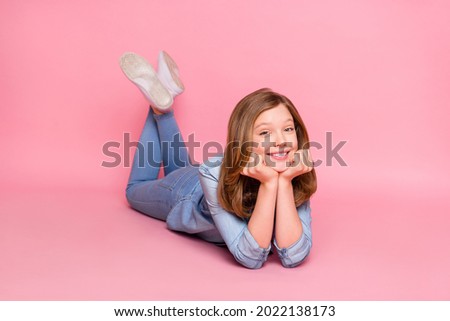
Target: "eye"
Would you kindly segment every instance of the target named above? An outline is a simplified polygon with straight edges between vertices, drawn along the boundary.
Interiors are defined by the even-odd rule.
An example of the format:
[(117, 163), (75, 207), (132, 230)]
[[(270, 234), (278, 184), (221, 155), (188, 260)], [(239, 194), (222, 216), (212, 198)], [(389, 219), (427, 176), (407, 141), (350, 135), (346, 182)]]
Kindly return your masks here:
[(291, 132), (295, 130), (295, 128), (293, 127), (288, 127), (284, 130), (287, 132)]
[(267, 130), (263, 130), (265, 131), (262, 131), (258, 134), (261, 136), (265, 136), (269, 134), (269, 131)]

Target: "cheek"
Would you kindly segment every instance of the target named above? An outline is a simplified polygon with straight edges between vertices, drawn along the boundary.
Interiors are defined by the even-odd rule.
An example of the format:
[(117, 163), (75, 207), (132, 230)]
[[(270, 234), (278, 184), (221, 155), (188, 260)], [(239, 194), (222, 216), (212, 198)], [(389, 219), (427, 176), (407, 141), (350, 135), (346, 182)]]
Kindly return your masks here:
[(295, 148), (297, 149), (299, 148), (298, 139), (296, 134), (294, 134), (293, 137), (293, 143)]
[(289, 145), (292, 146), (292, 147), (294, 150), (298, 150), (299, 146), (298, 148), (298, 141), (296, 136), (295, 135), (291, 137), (290, 137), (289, 141)]
[(252, 151), (253, 153), (260, 154), (261, 155), (265, 153), (264, 148), (262, 148), (260, 144), (256, 145), (254, 146), (256, 147), (252, 147)]
[(252, 145), (251, 151), (254, 153), (260, 154), (264, 154), (264, 149), (261, 144), (262, 142), (259, 137), (253, 137), (253, 139), (251, 143)]

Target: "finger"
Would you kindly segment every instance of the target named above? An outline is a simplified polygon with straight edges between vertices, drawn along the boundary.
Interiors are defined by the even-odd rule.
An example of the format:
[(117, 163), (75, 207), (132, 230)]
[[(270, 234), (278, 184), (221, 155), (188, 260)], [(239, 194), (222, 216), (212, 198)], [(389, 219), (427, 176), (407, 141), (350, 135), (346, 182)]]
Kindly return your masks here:
[(266, 167), (270, 167), (269, 168), (271, 167), (267, 165), (267, 161), (266, 159), (267, 155), (263, 154), (258, 154), (258, 163), (256, 167), (255, 168), (258, 172), (263, 171)]
[(289, 167), (291, 167), (295, 166), (295, 157), (296, 159), (295, 155), (296, 151), (295, 150), (291, 150), (288, 155), (288, 157), (287, 164), (285, 164)]
[(265, 164), (265, 157), (264, 159), (263, 155), (259, 154), (254, 154), (257, 156), (255, 156), (257, 159), (257, 166), (259, 167)]
[(311, 168), (313, 167), (313, 162), (311, 154), (309, 149), (303, 149), (301, 150), (302, 164), (305, 166)]
[(300, 162), (300, 158), (298, 152), (299, 151), (292, 150), (289, 155), (288, 166), (291, 167), (297, 167)]
[(241, 167), (240, 174), (246, 176), (250, 176), (250, 169), (252, 166), (249, 162), (243, 167)]
[(256, 168), (260, 166), (263, 162), (263, 158), (260, 154), (253, 152), (250, 154), (251, 160), (250, 165), (254, 168)]

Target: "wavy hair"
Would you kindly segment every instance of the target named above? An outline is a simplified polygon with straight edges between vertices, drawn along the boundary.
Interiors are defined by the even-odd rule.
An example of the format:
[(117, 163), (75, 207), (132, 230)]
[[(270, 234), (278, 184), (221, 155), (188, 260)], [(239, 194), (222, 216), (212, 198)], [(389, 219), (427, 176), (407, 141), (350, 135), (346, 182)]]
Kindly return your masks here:
[[(233, 213), (239, 217), (246, 219), (250, 217), (255, 204), (260, 183), (256, 179), (240, 174), (250, 159), (251, 150), (249, 144), (252, 140), (252, 133), (253, 125), (260, 114), (281, 104), (288, 109), (293, 118), (299, 149), (309, 149), (309, 137), (305, 126), (296, 108), (288, 98), (267, 88), (263, 88), (252, 93), (243, 98), (235, 107), (230, 117), (228, 125), (227, 141), (220, 173), (218, 185), (218, 199), (222, 207), (226, 210)], [(292, 181), (296, 208), (310, 198), (317, 189), (317, 182), (315, 168), (311, 171), (296, 177)]]

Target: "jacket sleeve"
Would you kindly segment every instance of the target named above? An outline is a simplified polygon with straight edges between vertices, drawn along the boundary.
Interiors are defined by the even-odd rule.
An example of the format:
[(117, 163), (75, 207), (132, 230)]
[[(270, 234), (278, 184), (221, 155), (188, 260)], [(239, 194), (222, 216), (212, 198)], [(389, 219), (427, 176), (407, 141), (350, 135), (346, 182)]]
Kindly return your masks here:
[(203, 164), (199, 167), (200, 181), (212, 218), (215, 224), (226, 244), (229, 250), (237, 261), (244, 266), (251, 269), (259, 269), (267, 259), (271, 246), (267, 248), (261, 248), (249, 231), (247, 226), (247, 222), (232, 213), (228, 212), (222, 208), (218, 201), (217, 191), (220, 166), (213, 167)]
[(280, 248), (277, 244), (275, 239), (273, 243), (283, 266), (289, 268), (297, 266), (303, 262), (310, 252), (312, 245), (311, 222), (311, 214), (310, 201), (308, 200), (301, 205), (297, 208), (298, 214), (302, 223), (303, 232), (299, 239), (294, 243), (290, 246), (286, 248)]

